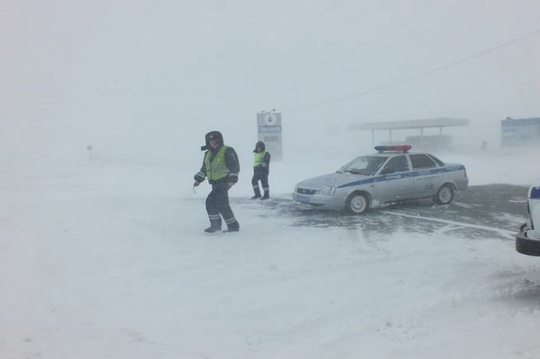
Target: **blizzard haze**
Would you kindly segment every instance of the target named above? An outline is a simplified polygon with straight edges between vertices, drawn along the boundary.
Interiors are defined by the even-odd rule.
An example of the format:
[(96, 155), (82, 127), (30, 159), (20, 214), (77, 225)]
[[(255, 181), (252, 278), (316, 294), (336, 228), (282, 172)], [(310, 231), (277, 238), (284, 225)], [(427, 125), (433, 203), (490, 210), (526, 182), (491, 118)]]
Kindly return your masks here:
[[(435, 231), (408, 230), (396, 225), (390, 210), (377, 215), (386, 221), (380, 231), (369, 232), (353, 226), (298, 224), (298, 213), (290, 210), (291, 193), (297, 181), (336, 170), (355, 155), (372, 152), (371, 133), (347, 132), (347, 124), (446, 117), (471, 119), (470, 127), (446, 129), (455, 139), (455, 151), (437, 154), (445, 161), (464, 163), (472, 186), (502, 183), (526, 190), (539, 179), (537, 149), (501, 150), (499, 129), (502, 118), (540, 117), (540, 3), (536, 0), (374, 1), (113, 1), (5, 0), (0, 5), (0, 358), (5, 359), (312, 358), (450, 358), (540, 358), (540, 260), (515, 253), (512, 238), (525, 217), (510, 213), (505, 228), (481, 227), (486, 236), (468, 235), (474, 224), (442, 222)], [(205, 183), (193, 191), (193, 175), (200, 169), (205, 132), (221, 130), (226, 144), (235, 147), (241, 162), (240, 182), (230, 191), (232, 207), (241, 225), (240, 232), (210, 236), (202, 232), (209, 225), (203, 204), (210, 187)], [(283, 160), (270, 165), (271, 200), (266, 203), (250, 201), (252, 153), (257, 138), (256, 113), (274, 109), (283, 114)], [(396, 140), (407, 134), (395, 131)], [(489, 149), (479, 150), (484, 139)]]
[[(164, 1), (111, 1), (10, 1), (2, 2), (0, 19), (2, 52), (0, 58), (1, 152), (11, 154), (5, 161), (26, 164), (67, 157), (91, 144), (97, 152), (170, 160), (192, 155), (207, 131), (217, 129), (223, 131), (227, 141), (242, 150), (250, 148), (256, 138), (256, 113), (275, 109), (283, 114), (285, 146), (302, 141), (307, 145), (342, 143), (346, 126), (351, 123), (448, 117), (472, 119), (469, 132), (489, 134), (488, 143), (496, 145), (500, 120), (506, 118), (538, 117), (540, 90), (540, 34), (540, 4), (533, 0), (458, 1), (437, 4), (429, 1), (274, 1), (270, 3), (237, 0), (228, 2)], [(362, 143), (371, 140), (367, 133), (358, 133)], [(435, 69), (439, 71), (399, 83)]]

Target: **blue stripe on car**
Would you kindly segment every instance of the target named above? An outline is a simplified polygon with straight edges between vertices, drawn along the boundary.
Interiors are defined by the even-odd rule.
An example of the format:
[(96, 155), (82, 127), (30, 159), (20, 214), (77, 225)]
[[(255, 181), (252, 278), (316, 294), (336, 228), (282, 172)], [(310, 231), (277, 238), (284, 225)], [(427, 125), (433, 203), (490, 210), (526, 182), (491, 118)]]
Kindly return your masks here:
[(438, 168), (421, 170), (396, 174), (392, 174), (374, 177), (369, 178), (356, 181), (337, 186), (337, 188), (342, 188), (359, 185), (372, 183), (389, 181), (401, 179), (409, 177), (418, 177), (430, 175), (445, 172), (452, 172), (457, 171), (464, 170), (464, 166), (452, 166), (450, 167)]

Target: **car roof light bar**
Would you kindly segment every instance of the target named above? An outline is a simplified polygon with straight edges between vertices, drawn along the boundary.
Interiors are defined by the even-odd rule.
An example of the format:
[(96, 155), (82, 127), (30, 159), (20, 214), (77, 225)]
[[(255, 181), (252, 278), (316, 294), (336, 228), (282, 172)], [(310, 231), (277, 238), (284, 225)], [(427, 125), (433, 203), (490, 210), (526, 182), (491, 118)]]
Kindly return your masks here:
[(412, 147), (411, 145), (382, 145), (378, 146), (375, 146), (374, 149), (379, 152), (392, 151), (401, 152), (405, 152), (409, 151)]

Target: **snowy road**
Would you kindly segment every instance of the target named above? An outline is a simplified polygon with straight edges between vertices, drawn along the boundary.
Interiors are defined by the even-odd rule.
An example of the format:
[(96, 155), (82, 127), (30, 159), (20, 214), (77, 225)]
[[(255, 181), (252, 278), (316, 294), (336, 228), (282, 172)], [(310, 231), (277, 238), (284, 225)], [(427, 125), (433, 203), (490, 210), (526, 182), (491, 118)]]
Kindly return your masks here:
[[(0, 270), (0, 358), (78, 359), (275, 358), (353, 359), (362, 358), (535, 358), (540, 354), (536, 341), (540, 334), (540, 259), (519, 255), (514, 249), (512, 234), (524, 219), (526, 187), (507, 185), (474, 186), (458, 196), (451, 206), (433, 206), (429, 200), (384, 207), (360, 216), (297, 208), (284, 190), (268, 201), (250, 201), (249, 186), (238, 186), (231, 197), (232, 206), (241, 224), (241, 232), (209, 235), (202, 231), (208, 224), (203, 204), (209, 187), (174, 195), (178, 184), (176, 169), (132, 165), (89, 168), (26, 177), (4, 183), (0, 208)], [(191, 173), (182, 175), (190, 183)]]
[[(390, 205), (373, 210), (363, 215), (352, 215), (344, 212), (324, 211), (297, 206), (288, 198), (275, 199), (261, 204), (269, 211), (263, 213), (264, 217), (269, 215), (293, 218), (293, 225), (301, 227), (341, 227), (353, 229), (362, 229), (367, 236), (371, 233), (391, 233), (399, 231), (426, 233), (440, 232), (464, 238), (493, 238), (512, 239), (521, 223), (525, 222), (526, 216), (526, 204), (527, 186), (503, 185), (485, 185), (483, 186), (471, 186), (464, 192), (457, 195), (455, 200), (450, 206), (437, 206), (429, 199)], [(236, 204), (249, 207), (257, 204), (244, 199), (236, 199)]]

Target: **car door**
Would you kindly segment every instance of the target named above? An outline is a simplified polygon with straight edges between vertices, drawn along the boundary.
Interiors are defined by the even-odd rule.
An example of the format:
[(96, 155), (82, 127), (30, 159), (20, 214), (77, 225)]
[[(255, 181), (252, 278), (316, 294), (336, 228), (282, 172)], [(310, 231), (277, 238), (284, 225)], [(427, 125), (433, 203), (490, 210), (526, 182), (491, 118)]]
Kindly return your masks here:
[(410, 154), (409, 156), (411, 163), (415, 197), (421, 198), (422, 197), (426, 197), (434, 195), (438, 189), (442, 176), (442, 170), (432, 158), (426, 154)]
[(389, 202), (403, 200), (409, 198), (410, 193), (414, 191), (414, 181), (411, 175), (409, 164), (405, 155), (398, 155), (388, 159), (386, 163), (380, 169), (376, 184), (377, 194), (377, 199), (382, 202)]

